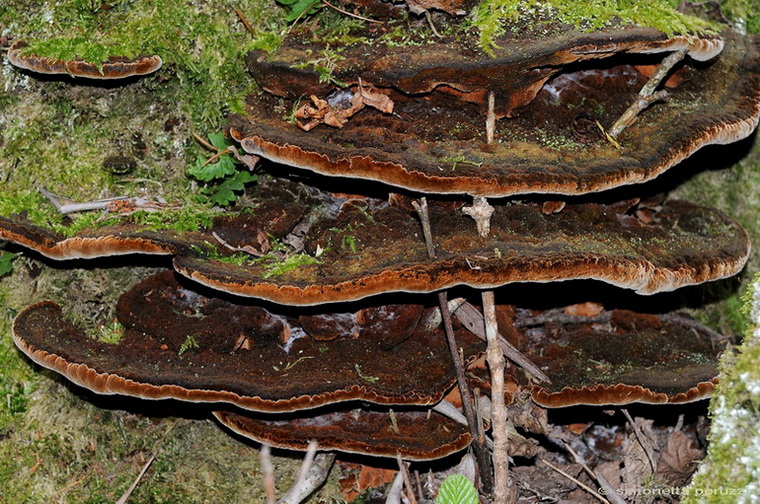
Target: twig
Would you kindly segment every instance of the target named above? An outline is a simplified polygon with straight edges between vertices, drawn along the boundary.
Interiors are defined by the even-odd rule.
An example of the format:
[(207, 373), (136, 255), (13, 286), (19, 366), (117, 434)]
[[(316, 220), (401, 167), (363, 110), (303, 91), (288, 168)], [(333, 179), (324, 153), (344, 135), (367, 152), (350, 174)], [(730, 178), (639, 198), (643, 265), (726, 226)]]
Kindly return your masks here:
[(524, 317), (516, 319), (514, 323), (515, 327), (529, 327), (543, 325), (550, 322), (562, 324), (573, 323), (608, 323), (611, 319), (611, 312), (606, 311), (596, 316), (589, 317), (576, 315), (568, 315), (560, 310), (550, 310), (541, 314), (530, 317)]
[(605, 495), (608, 497), (611, 504), (627, 504), (626, 502), (611, 485), (606, 479), (599, 471), (595, 471), (594, 474), (595, 479), (597, 480), (601, 487), (605, 491)]
[(234, 9), (241, 22), (242, 22), (245, 27), (250, 34), (255, 36), (256, 35), (255, 31), (248, 21), (243, 13), (240, 9), (235, 7)]
[(492, 435), (494, 442), (493, 458), (494, 472), (494, 482), (493, 501), (497, 503), (505, 503), (512, 502), (509, 485), (509, 456), (508, 451), (509, 445), (507, 429), (507, 416), (504, 396), (505, 390), (504, 380), (505, 362), (499, 340), (493, 290), (482, 291), (483, 309), (487, 342), (487, 360), (490, 371), (492, 411), (491, 417), (492, 425)]
[(249, 245), (246, 245), (242, 247), (236, 247), (230, 244), (225, 240), (219, 236), (216, 232), (212, 232), (212, 236), (222, 245), (226, 248), (232, 251), (239, 252), (243, 252), (255, 257), (262, 257), (266, 255)]
[(443, 38), (443, 36), (438, 32), (432, 19), (432, 16), (428, 10), (424, 10), (424, 14), (429, 25), (433, 33), (436, 38)]
[(217, 151), (220, 149), (218, 149), (206, 140), (200, 136), (196, 133), (193, 132), (192, 134), (195, 139), (205, 147), (209, 150), (213, 151)]
[(414, 495), (413, 489), (407, 465), (405, 463), (402, 459), (399, 452), (397, 452), (396, 458), (400, 471), (403, 475), (404, 485), (406, 489), (406, 494), (410, 504), (417, 504), (417, 501)]
[(125, 504), (129, 498), (136, 488), (142, 478), (160, 451), (158, 449), (148, 460), (144, 465), (142, 469), (130, 486), (121, 497), (117, 500), (115, 504)]
[[(535, 364), (531, 361), (499, 333), (499, 341), (501, 349), (504, 355), (521, 367), (530, 374), (541, 381), (551, 383), (550, 378)], [(483, 316), (472, 304), (465, 302), (453, 313), (464, 326), (474, 334), (484, 340), (487, 340), (486, 331)]]
[(38, 186), (38, 189), (60, 213), (65, 215), (73, 213), (96, 210), (106, 210), (110, 212), (126, 213), (121, 210), (127, 210), (127, 212), (133, 212), (138, 210), (153, 211), (170, 207), (167, 203), (156, 202), (140, 197), (129, 197), (123, 196), (85, 202), (80, 203), (74, 202), (70, 199), (59, 196), (47, 191), (44, 187)]
[(577, 485), (588, 492), (593, 496), (605, 504), (610, 504), (610, 502), (606, 499), (600, 495), (594, 490), (572, 476), (566, 472), (559, 468), (542, 458), (537, 459), (546, 465), (553, 470), (557, 472), (576, 484)]
[(316, 455), (316, 451), (318, 447), (317, 442), (312, 440), (309, 444), (296, 482), (292, 488), (277, 504), (299, 504), (318, 488), (325, 480), (334, 461), (336, 455), (325, 453)]
[(288, 33), (290, 32), (294, 25), (295, 27), (301, 19), (303, 17), (313, 8), (318, 4), (322, 2), (322, 0), (315, 0), (315, 1), (308, 5), (308, 7), (303, 10), (293, 21), (289, 28), (288, 29)]
[[(473, 398), (467, 382), (463, 365), (453, 328), (448, 305), (447, 295), (445, 291), (440, 291), (438, 295), (439, 305), (451, 358), (456, 373), (458, 385), (462, 399), (463, 408), (473, 439), (473, 447), (478, 465), (483, 493), (487, 495), (490, 494), (493, 484), (490, 461), (486, 445), (486, 437), (479, 432), (477, 421), (477, 416), (475, 412)], [(426, 198), (422, 197), (419, 202), (414, 201), (413, 205), (420, 217), (427, 251), (431, 260), (436, 258)]]
[(345, 15), (370, 23), (380, 24), (384, 24), (384, 22), (364, 17), (350, 12), (340, 8), (324, 0), (322, 0), (322, 4), (335, 10)]
[(496, 120), (495, 111), (495, 95), (493, 91), (489, 91), (487, 101), (488, 111), (487, 109), (486, 131), (486, 135), (487, 143), (489, 144), (493, 143), (495, 134), (495, 124)]
[(265, 493), (267, 497), (267, 504), (275, 504), (276, 502), (274, 476), (274, 470), (271, 458), (271, 449), (269, 445), (263, 444), (260, 450), (259, 456), (263, 472), (263, 482)]
[(432, 234), (426, 197), (422, 197), (419, 201), (412, 201), (412, 205), (415, 209), (420, 217), (420, 219), (423, 231), (423, 235), (429, 258), (434, 260), (436, 257), (436, 253), (434, 248)]
[(386, 498), (385, 504), (401, 504), (401, 493), (403, 488), (404, 482), (403, 474), (400, 470), (395, 477), (390, 489)]
[(651, 467), (653, 475), (656, 471), (656, 467), (651, 449), (644, 441), (644, 436), (639, 427), (629, 413), (626, 408), (621, 408), (622, 413), (624, 414), (628, 421), (631, 425), (636, 438), (646, 455)]
[(604, 490), (607, 497), (611, 504), (626, 504), (625, 501), (604, 477), (599, 471), (592, 471), (588, 466), (585, 461), (566, 441), (562, 440), (562, 444), (567, 451), (571, 453), (575, 460), (591, 478), (597, 481)]
[(727, 336), (707, 327), (695, 320), (676, 314), (662, 314), (658, 316), (662, 320), (680, 325), (687, 328), (694, 329), (698, 331), (703, 332), (710, 336), (714, 340), (721, 343), (729, 338)]
[(420, 502), (424, 500), (423, 489), (420, 477), (419, 469), (414, 471), (416, 485), (418, 494), (417, 495), (418, 499)]
[(667, 91), (663, 90), (655, 92), (656, 88), (667, 75), (674, 65), (683, 60), (687, 52), (686, 48), (674, 52), (665, 58), (660, 65), (655, 73), (642, 88), (639, 92), (638, 97), (607, 132), (614, 139), (627, 127), (631, 125), (636, 119), (639, 113), (644, 110), (656, 101), (663, 99), (667, 96)]

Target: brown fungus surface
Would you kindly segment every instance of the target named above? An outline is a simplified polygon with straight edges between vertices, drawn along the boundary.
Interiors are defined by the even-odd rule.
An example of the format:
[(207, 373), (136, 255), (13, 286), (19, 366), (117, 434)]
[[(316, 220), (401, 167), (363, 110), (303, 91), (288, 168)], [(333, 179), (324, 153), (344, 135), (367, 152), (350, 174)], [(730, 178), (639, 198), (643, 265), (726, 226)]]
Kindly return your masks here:
[[(124, 333), (117, 343), (108, 343), (92, 339), (66, 320), (59, 306), (51, 302), (41, 302), (26, 309), (14, 320), (13, 333), (15, 344), (35, 362), (60, 373), (75, 383), (99, 394), (121, 394), (150, 399), (172, 398), (192, 402), (226, 402), (249, 410), (269, 412), (297, 411), (337, 402), (356, 400), (382, 404), (432, 404), (440, 400), (455, 380), (444, 336), (438, 330), (428, 331), (421, 327), (405, 340), (388, 347), (384, 331), (373, 330), (357, 338), (347, 337), (328, 342), (314, 341), (291, 319), (256, 306), (207, 297), (177, 283), (172, 272), (164, 272), (150, 277), (123, 295), (117, 307), (118, 320), (124, 327)], [(482, 344), (462, 329), (459, 335), (467, 357), (481, 350)]]
[(133, 59), (117, 56), (110, 56), (107, 61), (98, 64), (82, 60), (63, 60), (46, 57), (41, 57), (34, 54), (26, 54), (25, 49), (29, 45), (23, 41), (17, 41), (12, 44), (7, 55), (9, 61), (16, 67), (37, 73), (54, 75), (58, 74), (81, 78), (101, 80), (115, 80), (150, 74), (160, 69), (162, 65), (162, 60), (158, 55), (144, 56)]
[(547, 36), (522, 36), (518, 39), (500, 39), (492, 57), (456, 39), (424, 44), (424, 49), (414, 45), (384, 46), (381, 41), (371, 45), (329, 46), (340, 49), (340, 58), (331, 64), (331, 81), (326, 81), (319, 71), (308, 63), (312, 54), (328, 47), (310, 36), (296, 32), (289, 35), (279, 49), (272, 54), (253, 50), (248, 56), (248, 66), (252, 75), (266, 91), (276, 96), (297, 99), (305, 96), (326, 94), (338, 87), (335, 83), (356, 84), (361, 81), (411, 96), (425, 95), (436, 90), (452, 94), (466, 101), (484, 103), (484, 93), (492, 91), (503, 98), (496, 106), (499, 116), (510, 116), (531, 102), (545, 83), (570, 65), (591, 60), (602, 60), (618, 55), (657, 54), (685, 49), (693, 60), (704, 61), (712, 59), (723, 50), (724, 42), (718, 37), (675, 36), (669, 39), (656, 30), (636, 27), (627, 29), (583, 33), (567, 30)]
[[(148, 254), (165, 255), (211, 253), (221, 256), (232, 255), (233, 251), (228, 248), (250, 246), (260, 250), (268, 248), (271, 238), (279, 238), (290, 232), (303, 215), (303, 210), (297, 203), (286, 203), (279, 199), (265, 199), (257, 200), (257, 206), (248, 212), (216, 217), (210, 230), (178, 232), (170, 229), (154, 230), (148, 226), (130, 222), (129, 216), (124, 218), (123, 223), (82, 230), (69, 237), (34, 224), (20, 215), (0, 216), (0, 238), (34, 250), (47, 257), (58, 260), (80, 259), (129, 254)], [(219, 237), (227, 246), (221, 244)]]
[(490, 237), (479, 238), (471, 219), (461, 213), (453, 214), (442, 207), (431, 206), (432, 227), (435, 231), (437, 259), (429, 260), (416, 217), (407, 212), (390, 206), (373, 211), (348, 208), (335, 219), (327, 219), (314, 225), (305, 244), (306, 251), (319, 256), (309, 263), (275, 274), (264, 266), (254, 263), (238, 265), (196, 256), (176, 256), (174, 262), (175, 269), (183, 275), (213, 288), (240, 295), (258, 297), (288, 305), (309, 305), (354, 300), (385, 292), (429, 292), (463, 284), (478, 288), (491, 288), (515, 282), (547, 282), (574, 279), (597, 279), (644, 294), (666, 291), (732, 275), (740, 270), (748, 257), (750, 246), (746, 233), (739, 224), (720, 212), (684, 202), (672, 201), (664, 204), (653, 224), (646, 224), (609, 206), (597, 204), (568, 204), (560, 213), (545, 215), (539, 205), (507, 204), (498, 206), (492, 218)]
[[(648, 53), (689, 48), (686, 39), (651, 39), (641, 46), (632, 45), (630, 32), (622, 32), (617, 39), (607, 33), (586, 36), (554, 46), (550, 41), (514, 42), (503, 57), (473, 62), (452, 49), (441, 50), (408, 48), (396, 56), (346, 58), (346, 75), (337, 70), (334, 76), (351, 85), (359, 79), (385, 91), (394, 103), (394, 114), (366, 109), (355, 115), (342, 128), (319, 126), (308, 133), (284, 121), (275, 96), (251, 98), (251, 120), (234, 119), (230, 130), (246, 151), (276, 162), (330, 176), (368, 179), (427, 193), (466, 193), (493, 197), (530, 193), (581, 194), (651, 180), (706, 145), (731, 143), (749, 135), (755, 129), (760, 113), (760, 38), (744, 37), (726, 32), (723, 52), (706, 63), (694, 60), (715, 56), (723, 42), (715, 39), (697, 40), (690, 57), (670, 81), (668, 99), (654, 104), (617, 138), (619, 148), (600, 133), (599, 126), (609, 129), (632, 102), (662, 56)], [(258, 55), (250, 59), (252, 73), (271, 94), (293, 98), (314, 94), (335, 101), (349, 90), (335, 90), (334, 84), (319, 84), (318, 79), (295, 65), (303, 60), (294, 57), (292, 65)], [(495, 142), (486, 143), (484, 94), (494, 90), (497, 115), (513, 117), (496, 121)], [(518, 59), (522, 83), (508, 81), (505, 89), (497, 88), (511, 71), (507, 53)], [(439, 60), (458, 62), (444, 71)], [(567, 65), (582, 58), (588, 58), (584, 65)], [(462, 82), (446, 84), (458, 77)]]
[(470, 444), (471, 436), (467, 427), (432, 411), (401, 411), (385, 412), (362, 409), (331, 412), (309, 417), (300, 417), (284, 419), (274, 419), (246, 416), (226, 411), (218, 411), (213, 414), (223, 425), (241, 436), (276, 447), (304, 451), (311, 440), (317, 441), (320, 449), (396, 458), (398, 453), (403, 459), (420, 461), (437, 459), (462, 450)]
[(699, 329), (697, 324), (686, 324), (671, 317), (637, 313), (625, 310), (616, 310), (590, 320), (579, 317), (577, 322), (549, 322), (525, 331), (520, 350), (551, 377), (552, 385), (530, 386), (534, 401), (544, 407), (552, 408), (579, 405), (624, 405), (635, 402), (655, 404), (691, 402), (709, 397), (717, 382), (719, 357), (722, 347), (707, 331)]

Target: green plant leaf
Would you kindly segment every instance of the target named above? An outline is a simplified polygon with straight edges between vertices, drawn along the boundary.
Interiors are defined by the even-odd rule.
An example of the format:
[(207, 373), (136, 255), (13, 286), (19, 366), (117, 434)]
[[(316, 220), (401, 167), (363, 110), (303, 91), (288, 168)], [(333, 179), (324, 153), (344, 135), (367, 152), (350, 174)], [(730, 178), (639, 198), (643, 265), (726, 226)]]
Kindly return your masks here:
[[(213, 164), (203, 160), (199, 160), (196, 166), (188, 169), (188, 174), (201, 181), (207, 182), (213, 180), (224, 178), (233, 174), (236, 170), (236, 164), (240, 163), (229, 153), (223, 153)], [(225, 137), (223, 133), (213, 133), (208, 135), (209, 142), (220, 152), (233, 145), (233, 143)]]
[(0, 251), (0, 277), (11, 273), (13, 269), (13, 262), (17, 257), (21, 255), (20, 253), (12, 253)]
[(234, 175), (226, 179), (217, 185), (205, 188), (201, 190), (209, 202), (222, 206), (227, 206), (234, 202), (237, 198), (235, 191), (242, 191), (245, 187), (245, 185), (256, 180), (257, 176), (247, 171), (234, 172), (233, 170)]
[(442, 484), (440, 488), (434, 504), (478, 504), (479, 500), (477, 491), (471, 481), (463, 475), (455, 474), (447, 477)]
[(290, 6), (290, 12), (286, 18), (286, 22), (292, 22), (304, 16), (314, 14), (322, 5), (321, 0), (276, 0), (281, 4)]

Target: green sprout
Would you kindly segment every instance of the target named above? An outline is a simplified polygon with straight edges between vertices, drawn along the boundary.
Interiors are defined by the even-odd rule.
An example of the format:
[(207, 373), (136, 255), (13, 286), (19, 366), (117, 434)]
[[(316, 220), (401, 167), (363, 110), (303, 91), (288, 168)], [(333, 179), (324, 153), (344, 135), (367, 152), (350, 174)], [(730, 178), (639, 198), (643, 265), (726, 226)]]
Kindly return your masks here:
[(188, 335), (185, 340), (181, 345), (178, 351), (178, 356), (182, 356), (186, 352), (191, 349), (195, 349), (199, 348), (199, 344), (193, 335)]

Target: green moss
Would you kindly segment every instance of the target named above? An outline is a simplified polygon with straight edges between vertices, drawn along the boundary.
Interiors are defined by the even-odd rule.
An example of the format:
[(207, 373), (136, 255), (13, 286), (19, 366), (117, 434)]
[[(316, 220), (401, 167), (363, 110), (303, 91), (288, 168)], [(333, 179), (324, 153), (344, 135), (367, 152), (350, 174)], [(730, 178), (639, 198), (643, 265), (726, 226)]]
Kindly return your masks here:
[(713, 28), (712, 24), (704, 20), (678, 12), (672, 4), (664, 0), (655, 0), (644, 2), (633, 0), (596, 0), (585, 2), (579, 2), (572, 0), (552, 0), (536, 1), (514, 0), (482, 0), (474, 10), (472, 25), (479, 30), (481, 47), (491, 55), (497, 46), (496, 39), (507, 31), (507, 25), (528, 22), (539, 25), (558, 21), (584, 31), (593, 31), (612, 26), (640, 25), (657, 29), (669, 35), (702, 33)]
[(303, 266), (320, 264), (320, 260), (304, 253), (290, 255), (283, 259), (270, 263), (265, 266), (265, 271), (262, 275), (263, 278), (269, 278), (287, 273), (295, 270)]
[(749, 33), (760, 33), (760, 0), (722, 0), (720, 3), (724, 14), (735, 23), (746, 28)]
[(100, 64), (105, 62), (112, 56), (122, 56), (132, 58), (136, 56), (132, 49), (122, 44), (115, 44), (107, 45), (101, 44), (80, 36), (81, 37), (64, 38), (36, 41), (21, 52), (26, 55), (43, 55), (54, 59), (67, 60), (82, 59), (91, 63)]

